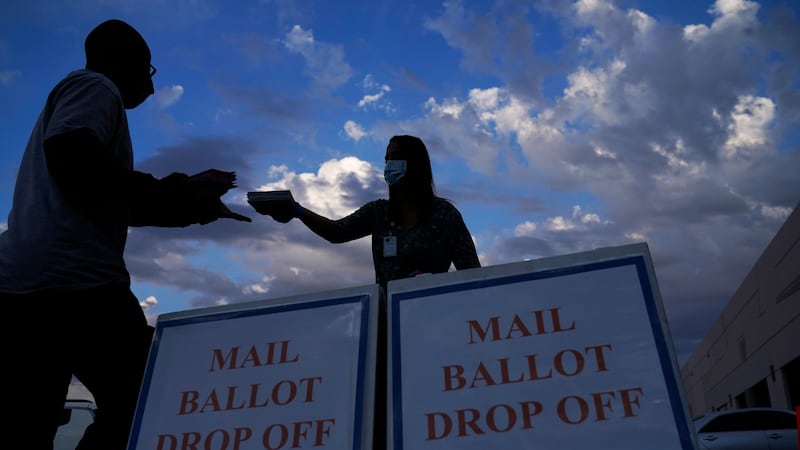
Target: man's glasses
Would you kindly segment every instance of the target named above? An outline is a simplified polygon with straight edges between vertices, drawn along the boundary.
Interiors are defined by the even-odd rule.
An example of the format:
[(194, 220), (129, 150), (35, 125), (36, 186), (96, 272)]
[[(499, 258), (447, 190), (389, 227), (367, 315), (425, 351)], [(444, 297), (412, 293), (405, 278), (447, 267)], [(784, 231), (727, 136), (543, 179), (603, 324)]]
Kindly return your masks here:
[(150, 66), (149, 74), (151, 78), (156, 74), (157, 70), (151, 63)]

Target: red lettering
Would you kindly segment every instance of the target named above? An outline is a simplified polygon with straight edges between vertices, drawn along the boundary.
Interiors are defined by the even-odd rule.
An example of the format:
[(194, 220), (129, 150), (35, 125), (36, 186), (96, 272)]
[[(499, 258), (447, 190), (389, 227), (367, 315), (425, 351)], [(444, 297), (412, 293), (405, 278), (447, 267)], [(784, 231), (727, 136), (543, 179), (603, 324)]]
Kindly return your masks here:
[(634, 416), (632, 405), (637, 405), (635, 406), (640, 407), (639, 402), (639, 397), (631, 398), (631, 393), (638, 392), (639, 396), (643, 395), (643, 391), (641, 387), (635, 387), (637, 388), (623, 389), (619, 391), (621, 396), (624, 412), (624, 417), (630, 417)]
[(505, 339), (511, 339), (514, 332), (520, 332), (522, 337), (527, 337), (532, 335), (532, 334), (525, 325), (521, 318), (515, 314), (510, 326), (507, 334)]
[[(452, 430), (452, 420), (448, 414), (441, 412), (425, 413), (427, 421), (427, 435), (426, 440), (437, 440), (448, 436)], [(441, 434), (436, 433), (437, 418), (441, 419), (443, 427)]]
[[(227, 449), (230, 441), (230, 436), (226, 431), (221, 429), (217, 429), (209, 433), (204, 442), (204, 449), (213, 449), (211, 448)], [(214, 446), (214, 438), (215, 434), (220, 434), (220, 443)]]
[(232, 450), (239, 450), (242, 443), (250, 439), (252, 435), (252, 430), (245, 427), (236, 427), (233, 433), (233, 444), (231, 447), (231, 434), (228, 430), (220, 429), (215, 429), (203, 438), (202, 434), (198, 432), (185, 432), (180, 435), (180, 442), (175, 435), (167, 434), (158, 435), (157, 450), (198, 450), (202, 441), (202, 450), (217, 449), (226, 450), (229, 448)]
[(474, 330), (481, 342), (484, 342), (489, 332), (491, 332), (492, 340), (495, 341), (500, 340), (499, 327), (499, 316), (490, 318), (486, 329), (482, 328), (478, 321), (474, 320), (466, 321), (469, 325), (469, 331), (470, 337), (469, 344), (474, 344), (473, 332)]
[[(276, 450), (282, 448), (286, 443), (288, 441), (289, 433), (288, 427), (282, 424), (273, 424), (267, 427), (262, 436), (262, 444), (265, 449), (270, 450)], [(276, 446), (272, 445), (273, 430), (278, 430), (280, 434), (278, 437), (278, 442)]]
[(307, 439), (307, 430), (302, 430), (304, 424), (310, 429), (312, 425), (312, 421), (302, 421), (300, 422), (293, 422), (293, 431), (292, 448), (296, 448), (300, 447), (300, 438)]
[(261, 437), (261, 442), (264, 449), (269, 450), (276, 450), (285, 448), (289, 443), (288, 448), (300, 448), (305, 446), (304, 443), (313, 439), (313, 447), (319, 447), (327, 444), (326, 439), (330, 438), (335, 420), (333, 417), (326, 419), (322, 419), (292, 422), (291, 424), (272, 424), (267, 427)]
[(317, 377), (305, 378), (300, 378), (300, 382), (301, 386), (304, 382), (306, 385), (306, 396), (304, 402), (313, 402), (314, 385), (315, 381), (322, 382), (322, 377), (318, 375)]
[(199, 412), (202, 413), (206, 412), (206, 409), (209, 405), (213, 411), (219, 411), (220, 409), (219, 401), (217, 397), (217, 394), (214, 388), (212, 388), (210, 393), (202, 407)]
[(268, 398), (264, 399), (263, 403), (258, 404), (258, 396), (261, 384), (250, 384), (250, 396), (248, 406), (248, 408), (265, 407), (268, 403)]
[[(463, 366), (457, 365), (453, 365), (451, 366), (444, 366), (442, 367), (444, 374), (444, 391), (458, 390), (462, 388), (466, 385), (466, 379), (462, 376), (464, 372)], [(453, 380), (457, 381), (456, 382), (455, 387), (453, 384)]]
[[(480, 412), (476, 409), (469, 408), (463, 409), (456, 410), (458, 425), (458, 430), (457, 437), (467, 436), (466, 428), (468, 427), (477, 435), (483, 434), (485, 433), (476, 423), (480, 417)], [(469, 413), (471, 417), (467, 419), (467, 413)]]
[(248, 366), (248, 362), (250, 367), (257, 367), (262, 365), (262, 364), (259, 358), (258, 353), (256, 346), (251, 346), (247, 354), (244, 359), (241, 363), (238, 368), (244, 368)]
[(548, 370), (547, 374), (544, 376), (539, 375), (537, 366), (536, 361), (537, 354), (533, 354), (531, 355), (526, 355), (526, 359), (528, 364), (529, 381), (535, 381), (543, 379), (547, 379), (552, 378), (552, 370)]
[(500, 364), (501, 378), (501, 384), (505, 384), (514, 383), (520, 382), (524, 380), (524, 377), (521, 373), (518, 378), (512, 381), (509, 376), (509, 369), (508, 364), (509, 358), (502, 358), (497, 360)]
[[(589, 405), (583, 398), (576, 396), (569, 396), (560, 400), (557, 406), (557, 412), (558, 416), (563, 422), (574, 425), (582, 423), (588, 417), (589, 411)], [(575, 420), (570, 419), (567, 413), (567, 400), (573, 399), (577, 402), (579, 410), (579, 417)]]
[(527, 429), (534, 428), (532, 422), (532, 418), (542, 412), (543, 408), (540, 402), (536, 401), (527, 401), (523, 402), (520, 402), (523, 420), (523, 429)]
[(197, 445), (201, 440), (202, 437), (200, 433), (196, 432), (186, 432), (182, 434), (182, 441), (181, 450), (197, 450)]
[[(163, 434), (158, 436), (157, 445), (157, 450), (176, 450), (177, 443), (177, 439), (174, 435), (168, 434)], [(169, 445), (165, 446), (168, 441)]]
[(482, 362), (479, 362), (478, 367), (471, 383), (470, 388), (476, 388), (476, 382), (481, 381), (485, 382), (487, 386), (491, 386), (496, 384), (491, 375)]
[[(212, 357), (211, 366), (209, 370), (211, 372), (217, 370), (234, 369), (239, 347), (232, 347), (228, 352), (226, 356), (223, 357), (221, 349), (214, 349), (212, 352)], [(226, 363), (229, 367), (225, 368)]]
[[(297, 393), (297, 387), (295, 383), (289, 380), (282, 380), (276, 384), (273, 388), (271, 398), (274, 404), (283, 406), (293, 401)], [(289, 388), (288, 396), (285, 400), (281, 401), (279, 397), (280, 391), (282, 385), (287, 385)]]
[[(254, 345), (250, 347), (242, 360), (238, 363), (239, 346), (231, 347), (225, 355), (221, 349), (213, 349), (212, 354), (211, 365), (209, 371), (212, 372), (218, 370), (228, 370), (297, 362), (299, 359), (299, 354), (295, 353), (290, 356), (289, 339), (284, 341), (267, 342), (265, 355), (260, 355), (258, 347)], [(276, 361), (276, 355), (279, 351), (279, 355)]]
[(235, 430), (235, 436), (233, 450), (238, 450), (240, 447), (240, 443), (249, 440), (252, 435), (252, 429), (245, 427), (236, 427)]
[[(640, 407), (639, 401), (643, 391), (641, 387), (634, 387), (636, 388), (623, 389), (616, 391), (609, 391), (597, 392), (589, 394), (592, 400), (594, 419), (596, 422), (610, 420), (609, 414), (614, 410), (613, 404), (618, 392), (622, 406), (624, 419), (635, 415), (633, 406)], [(590, 411), (590, 404), (584, 398), (577, 396), (569, 396), (560, 400), (557, 406), (557, 410), (558, 416), (563, 422), (574, 425), (584, 422), (592, 411)], [(568, 412), (570, 402), (576, 404), (578, 408), (578, 416), (576, 417)]]
[(244, 402), (241, 402), (238, 406), (234, 406), (235, 393), (237, 389), (237, 386), (228, 386), (228, 393), (226, 406), (225, 410), (230, 410), (243, 409), (245, 406)]
[(506, 340), (518, 337), (529, 337), (535, 335), (540, 335), (550, 333), (556, 333), (570, 331), (575, 329), (575, 322), (573, 321), (567, 326), (562, 325), (560, 314), (560, 308), (551, 308), (549, 309), (532, 311), (534, 322), (532, 325), (536, 327), (532, 330), (519, 314), (514, 314), (510, 320), (504, 336), (500, 334), (500, 317), (496, 316), (489, 318), (485, 327), (477, 320), (470, 320), (466, 321), (468, 325), (469, 339), (468, 344), (474, 344), (478, 342), (485, 342), (488, 337), (491, 341)]
[[(316, 429), (314, 445), (316, 447), (324, 445), (323, 437), (330, 439), (331, 429), (335, 424), (335, 418), (330, 418), (328, 419), (321, 419), (315, 421), (316, 425)], [(326, 426), (327, 423), (330, 426)]]
[[(566, 376), (573, 376), (583, 371), (584, 365), (584, 360), (583, 356), (575, 350), (570, 349), (566, 349), (561, 351), (556, 354), (554, 364), (556, 369), (561, 375)], [(571, 373), (564, 369), (563, 355), (568, 354), (573, 355), (575, 362), (575, 369)]]
[(600, 421), (607, 420), (605, 413), (605, 409), (612, 410), (610, 400), (604, 402), (602, 396), (610, 396), (613, 400), (615, 397), (615, 393), (612, 391), (607, 391), (603, 392), (592, 393), (591, 395), (593, 399), (596, 412), (596, 421)]
[(426, 440), (440, 440), (450, 436), (453, 432), (455, 423), (456, 432), (454, 437), (462, 437), (486, 434), (487, 432), (504, 433), (516, 428), (524, 430), (534, 428), (533, 417), (541, 413), (543, 409), (541, 403), (534, 401), (522, 401), (518, 405), (496, 404), (489, 407), (484, 415), (477, 409), (471, 408), (457, 409), (451, 414), (444, 412), (433, 412), (425, 414), (427, 426)]
[(546, 329), (544, 319), (543, 310), (537, 310), (533, 312), (536, 323), (537, 336), (538, 335), (544, 334)]
[(566, 331), (570, 331), (575, 329), (575, 322), (573, 321), (571, 325), (567, 328), (563, 328), (560, 321), (559, 312), (559, 308), (553, 308), (549, 310), (551, 314), (551, 321), (553, 324), (553, 331), (554, 333)]
[(288, 353), (289, 350), (288, 345), (290, 341), (280, 341), (281, 347), (281, 355), (279, 363), (283, 364), (284, 363), (297, 362), (299, 358), (299, 354), (295, 354), (292, 359), (289, 358)]
[(608, 350), (612, 350), (611, 344), (605, 344), (601, 345), (593, 346), (586, 347), (585, 351), (588, 353), (589, 350), (593, 350), (595, 355), (595, 359), (597, 363), (597, 367), (596, 372), (602, 372), (608, 370), (606, 366), (605, 357), (603, 351), (604, 348), (608, 348)]
[(180, 408), (178, 414), (179, 415), (191, 414), (195, 412), (199, 406), (196, 401), (199, 396), (199, 391), (182, 391), (181, 396)]
[[(489, 408), (486, 419), (487, 425), (491, 431), (500, 433), (509, 431), (516, 423), (516, 414), (514, 409), (507, 405), (503, 404), (497, 404)], [(502, 408), (506, 413), (506, 427), (498, 427), (495, 418), (495, 412)]]

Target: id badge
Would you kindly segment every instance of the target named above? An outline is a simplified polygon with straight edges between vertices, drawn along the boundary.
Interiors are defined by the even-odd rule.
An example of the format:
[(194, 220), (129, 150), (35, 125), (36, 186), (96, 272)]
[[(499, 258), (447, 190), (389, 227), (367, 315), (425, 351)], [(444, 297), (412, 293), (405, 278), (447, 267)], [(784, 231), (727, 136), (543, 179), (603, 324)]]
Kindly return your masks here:
[(392, 235), (383, 237), (383, 257), (395, 257), (397, 254), (397, 237)]

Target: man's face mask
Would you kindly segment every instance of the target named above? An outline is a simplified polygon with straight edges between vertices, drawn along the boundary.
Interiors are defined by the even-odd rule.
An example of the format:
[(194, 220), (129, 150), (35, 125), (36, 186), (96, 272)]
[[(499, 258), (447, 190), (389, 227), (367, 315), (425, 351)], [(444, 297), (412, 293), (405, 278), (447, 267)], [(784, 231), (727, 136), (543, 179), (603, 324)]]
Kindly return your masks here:
[(406, 160), (387, 160), (384, 171), (384, 176), (385, 180), (389, 186), (391, 186), (398, 182), (406, 173)]

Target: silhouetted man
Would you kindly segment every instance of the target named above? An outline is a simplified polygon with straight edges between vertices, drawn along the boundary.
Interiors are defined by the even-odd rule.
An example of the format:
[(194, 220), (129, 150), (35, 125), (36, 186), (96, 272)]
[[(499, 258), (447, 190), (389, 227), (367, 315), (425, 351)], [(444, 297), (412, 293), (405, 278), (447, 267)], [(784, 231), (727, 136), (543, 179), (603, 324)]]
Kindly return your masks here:
[(4, 420), (0, 440), (7, 449), (51, 449), (73, 373), (91, 393), (98, 407), (96, 418), (83, 437), (78, 449), (122, 450), (126, 447), (152, 334), (138, 301), (130, 289), (130, 277), (123, 259), (128, 226), (183, 226), (226, 218), (249, 221), (247, 217), (231, 212), (219, 198), (235, 185), (235, 173), (210, 170), (192, 177), (177, 172), (161, 180), (133, 169), (133, 155), (126, 114), (154, 93), (150, 49), (140, 34), (125, 22), (110, 19), (94, 28), (85, 39), (86, 69), (71, 72), (53, 88), (33, 129), (19, 167), (7, 229), (0, 237), (0, 301), (7, 315), (3, 333), (4, 356), (5, 402), (12, 407)]

